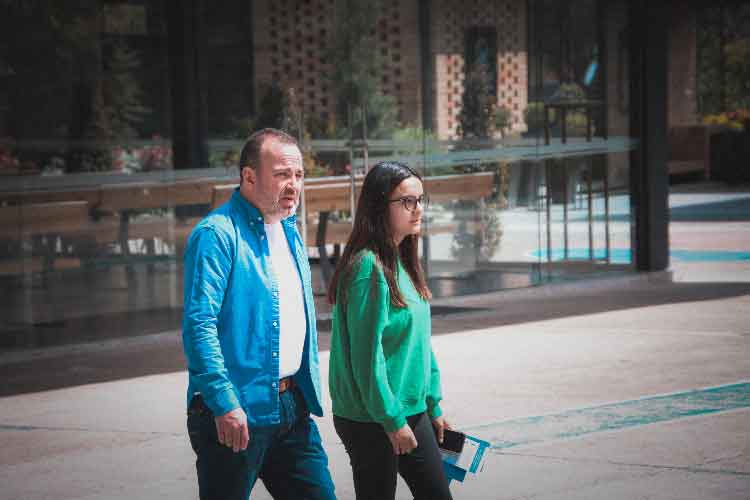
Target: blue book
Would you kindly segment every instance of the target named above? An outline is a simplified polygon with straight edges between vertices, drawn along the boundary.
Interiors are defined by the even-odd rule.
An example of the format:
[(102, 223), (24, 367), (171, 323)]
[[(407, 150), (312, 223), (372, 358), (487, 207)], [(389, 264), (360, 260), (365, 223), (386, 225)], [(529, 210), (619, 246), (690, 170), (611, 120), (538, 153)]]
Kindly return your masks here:
[(440, 447), (444, 469), (448, 479), (463, 482), (467, 473), (476, 474), (482, 470), (485, 451), (490, 447), (490, 443), (481, 439), (458, 432), (446, 430), (444, 437), (444, 442)]

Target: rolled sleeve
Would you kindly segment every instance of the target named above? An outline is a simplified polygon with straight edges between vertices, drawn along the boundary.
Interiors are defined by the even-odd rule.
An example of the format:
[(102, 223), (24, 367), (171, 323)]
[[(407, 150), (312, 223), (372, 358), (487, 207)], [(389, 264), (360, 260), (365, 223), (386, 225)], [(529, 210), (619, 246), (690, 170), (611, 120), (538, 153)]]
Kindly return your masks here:
[(217, 326), (232, 264), (232, 255), (227, 240), (211, 227), (199, 227), (192, 233), (185, 252), (185, 281), (184, 310), (182, 334), (183, 345), (190, 375), (195, 387), (202, 395), (205, 402), (215, 415), (222, 415), (241, 405), (237, 392), (229, 378), (221, 348), (220, 335)]

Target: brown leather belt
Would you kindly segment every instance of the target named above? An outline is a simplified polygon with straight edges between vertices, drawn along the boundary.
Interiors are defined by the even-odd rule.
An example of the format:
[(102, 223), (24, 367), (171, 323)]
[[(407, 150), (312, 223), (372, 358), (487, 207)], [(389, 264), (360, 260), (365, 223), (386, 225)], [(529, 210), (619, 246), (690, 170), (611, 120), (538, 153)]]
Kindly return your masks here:
[(288, 377), (286, 377), (279, 380), (278, 389), (280, 394), (281, 393), (282, 393), (293, 387), (294, 387), (294, 380), (292, 376)]

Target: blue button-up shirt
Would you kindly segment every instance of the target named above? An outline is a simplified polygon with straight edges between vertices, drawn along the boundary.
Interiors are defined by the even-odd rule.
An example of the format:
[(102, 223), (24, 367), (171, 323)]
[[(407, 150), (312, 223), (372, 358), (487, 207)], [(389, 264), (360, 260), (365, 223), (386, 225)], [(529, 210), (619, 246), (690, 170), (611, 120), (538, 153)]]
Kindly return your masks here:
[[(189, 237), (184, 258), (184, 309), (182, 335), (189, 373), (188, 404), (196, 392), (201, 393), (205, 402), (215, 415), (222, 415), (240, 406), (247, 414), (249, 426), (279, 424), (279, 340), (280, 328), (278, 283), (274, 273), (262, 216), (259, 210), (246, 200), (237, 189), (227, 203), (213, 211), (196, 226)], [(316, 324), (309, 264), (301, 238), (296, 227), (296, 216), (291, 216), (281, 222), (302, 282), (307, 326), (301, 366), (294, 380), (302, 390), (311, 413), (322, 416)]]

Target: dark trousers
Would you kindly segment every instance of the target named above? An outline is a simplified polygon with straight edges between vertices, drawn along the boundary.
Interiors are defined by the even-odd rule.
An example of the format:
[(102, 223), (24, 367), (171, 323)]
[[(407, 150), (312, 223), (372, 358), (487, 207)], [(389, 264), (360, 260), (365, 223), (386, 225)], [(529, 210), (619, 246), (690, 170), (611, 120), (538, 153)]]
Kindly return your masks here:
[(408, 454), (399, 456), (394, 453), (389, 439), (382, 426), (376, 423), (364, 423), (334, 416), (334, 425), (337, 433), (341, 439), (350, 458), (357, 500), (388, 500), (396, 498), (397, 473), (401, 474), (416, 500), (452, 500), (433, 428), (428, 416), (423, 413), (408, 418), (408, 423), (415, 435), (418, 447)]
[(334, 487), (328, 468), (328, 462), (316, 424), (310, 417), (301, 391), (295, 387), (280, 394), (281, 424), (271, 426), (253, 427), (249, 429), (250, 441), (247, 449), (236, 453), (231, 449), (219, 443), (214, 418), (210, 411), (200, 399), (194, 399), (188, 411), (187, 425), (191, 443), (197, 457), (196, 464), (199, 486), (200, 500), (247, 500), (257, 479), (261, 479), (268, 490), (275, 499), (295, 499), (335, 500)]

